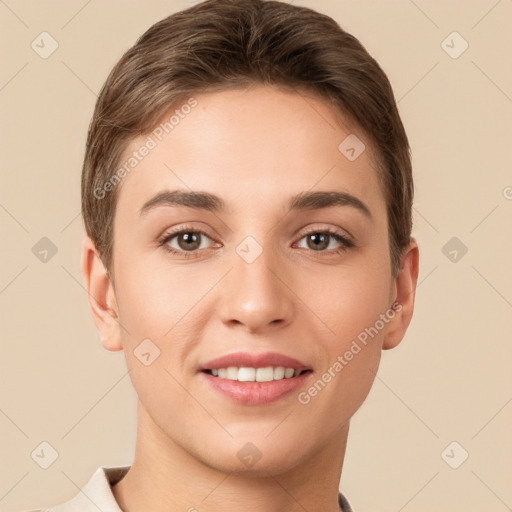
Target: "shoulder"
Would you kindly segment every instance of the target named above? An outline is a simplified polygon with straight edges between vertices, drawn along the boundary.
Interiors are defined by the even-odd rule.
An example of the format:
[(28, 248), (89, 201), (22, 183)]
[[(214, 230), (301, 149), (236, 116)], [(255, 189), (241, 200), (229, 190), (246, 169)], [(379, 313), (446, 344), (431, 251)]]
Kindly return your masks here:
[(118, 505), (112, 492), (112, 486), (126, 474), (131, 466), (99, 466), (86, 483), (77, 494), (68, 501), (54, 505), (42, 507), (38, 509), (28, 510), (24, 512), (122, 512)]

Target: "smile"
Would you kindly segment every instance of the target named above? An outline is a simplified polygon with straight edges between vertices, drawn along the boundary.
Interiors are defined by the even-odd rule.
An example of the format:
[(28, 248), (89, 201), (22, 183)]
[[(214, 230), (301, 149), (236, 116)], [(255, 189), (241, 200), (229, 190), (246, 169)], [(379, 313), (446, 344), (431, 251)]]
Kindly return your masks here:
[(273, 367), (271, 366), (261, 368), (245, 367), (239, 367), (232, 366), (225, 368), (221, 368), (209, 370), (205, 370), (206, 373), (222, 379), (244, 382), (268, 382), (297, 377), (302, 373), (310, 370), (296, 370), (293, 368), (286, 368), (282, 366)]

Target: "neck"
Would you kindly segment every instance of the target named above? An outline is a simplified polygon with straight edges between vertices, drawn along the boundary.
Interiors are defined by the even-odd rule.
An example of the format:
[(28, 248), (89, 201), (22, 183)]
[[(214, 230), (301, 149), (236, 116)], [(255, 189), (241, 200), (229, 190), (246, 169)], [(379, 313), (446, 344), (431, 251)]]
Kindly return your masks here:
[(257, 476), (223, 471), (200, 460), (200, 454), (195, 456), (167, 436), (153, 421), (139, 401), (138, 406), (138, 427), (136, 449), (134, 461), (126, 476), (112, 488), (116, 500), (124, 512), (141, 512), (149, 510), (156, 512), (186, 511), (191, 512), (237, 512), (242, 508), (257, 512), (290, 512), (317, 511), (339, 512), (338, 491), (349, 428), (348, 422), (342, 426), (325, 446), (293, 467), (283, 471), (261, 470)]

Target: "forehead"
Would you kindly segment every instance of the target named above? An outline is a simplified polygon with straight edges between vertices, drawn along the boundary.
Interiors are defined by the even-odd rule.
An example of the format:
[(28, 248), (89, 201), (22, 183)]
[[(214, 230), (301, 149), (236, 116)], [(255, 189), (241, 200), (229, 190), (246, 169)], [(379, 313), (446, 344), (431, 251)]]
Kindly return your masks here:
[[(383, 202), (375, 168), (371, 143), (360, 129), (338, 113), (330, 104), (311, 93), (278, 89), (267, 86), (254, 85), (247, 89), (237, 89), (196, 95), (183, 105), (195, 105), (187, 108), (177, 106), (163, 116), (161, 123), (146, 135), (133, 139), (124, 152), (121, 165), (129, 160), (136, 160), (136, 165), (127, 172), (119, 185), (117, 211), (123, 211), (128, 208), (135, 214), (148, 199), (163, 190), (187, 189), (208, 191), (226, 199), (229, 207), (244, 208), (251, 204), (283, 203), (285, 191), (287, 196), (316, 188), (344, 190), (370, 202)], [(148, 146), (149, 150), (142, 151), (142, 146)]]

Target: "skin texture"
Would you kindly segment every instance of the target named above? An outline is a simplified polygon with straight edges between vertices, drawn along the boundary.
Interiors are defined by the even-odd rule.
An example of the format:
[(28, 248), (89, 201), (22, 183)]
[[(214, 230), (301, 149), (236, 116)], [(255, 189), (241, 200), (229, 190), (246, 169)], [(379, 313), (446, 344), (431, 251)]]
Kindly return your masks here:
[[(371, 160), (371, 144), (357, 127), (340, 126), (330, 106), (318, 97), (256, 84), (250, 88), (197, 95), (198, 105), (122, 180), (114, 223), (113, 286), (90, 239), (85, 236), (82, 247), (82, 270), (88, 289), (93, 317), (107, 351), (123, 350), (138, 399), (138, 431), (135, 460), (126, 477), (112, 489), (124, 512), (189, 510), (216, 511), (330, 511), (338, 511), (337, 496), (350, 420), (370, 391), (383, 349), (393, 348), (402, 340), (411, 319), (418, 272), (418, 248), (413, 239), (402, 255), (400, 272), (395, 279), (391, 274), (385, 199)], [(299, 403), (296, 392), (265, 406), (238, 405), (209, 387), (198, 368), (209, 359), (238, 351), (261, 353), (271, 351), (291, 356), (314, 368), (300, 392), (306, 390), (343, 355), (361, 332), (373, 325), (397, 300), (402, 308), (307, 405)], [(163, 189), (205, 191), (221, 196), (229, 207), (225, 213), (214, 213), (181, 206), (161, 206), (140, 217), (139, 210), (147, 200)], [(371, 219), (352, 206), (336, 206), (325, 209), (287, 213), (288, 198), (301, 191), (345, 191), (365, 202), (371, 213)], [(191, 259), (183, 256), (189, 246), (178, 236), (166, 243), (182, 253), (173, 256), (157, 243), (161, 236), (185, 224), (204, 232)], [(351, 239), (356, 246), (336, 252), (343, 244), (330, 237), (318, 250), (306, 234), (324, 232), (328, 227)], [(355, 161), (349, 161), (337, 147), (352, 132), (365, 142), (366, 149)], [(264, 250), (251, 265), (237, 254), (236, 247), (250, 234)], [(147, 337), (160, 349), (160, 355), (149, 367), (142, 364), (133, 351)], [(261, 452), (261, 459), (249, 468), (236, 454), (249, 441)], [(132, 140), (126, 155), (143, 145), (146, 136)]]

